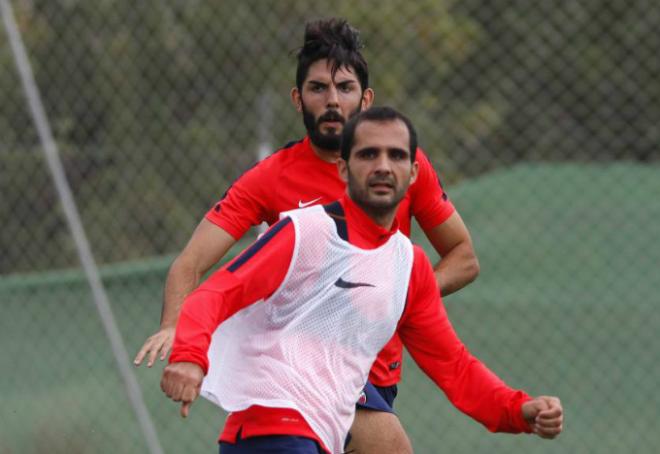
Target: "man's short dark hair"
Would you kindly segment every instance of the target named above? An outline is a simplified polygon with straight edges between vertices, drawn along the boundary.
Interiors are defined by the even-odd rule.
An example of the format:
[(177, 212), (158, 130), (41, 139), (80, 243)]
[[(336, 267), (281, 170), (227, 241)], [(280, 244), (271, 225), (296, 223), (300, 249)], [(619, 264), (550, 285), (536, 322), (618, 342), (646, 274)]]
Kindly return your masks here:
[(355, 132), (359, 124), (365, 121), (386, 122), (400, 120), (406, 125), (409, 135), (409, 149), (411, 162), (415, 161), (417, 145), (417, 134), (412, 122), (404, 115), (391, 107), (383, 106), (381, 107), (372, 107), (353, 116), (343, 127), (341, 139), (341, 156), (345, 161), (349, 160), (351, 149), (354, 143)]
[(333, 18), (308, 22), (305, 27), (304, 44), (297, 53), (298, 63), (296, 74), (296, 87), (302, 92), (302, 85), (308, 74), (309, 67), (318, 60), (326, 59), (332, 64), (331, 73), (333, 78), (340, 68), (345, 67), (352, 70), (356, 75), (364, 92), (368, 87), (368, 66), (360, 51), (363, 46), (360, 39), (359, 31), (349, 25), (347, 21), (343, 19)]

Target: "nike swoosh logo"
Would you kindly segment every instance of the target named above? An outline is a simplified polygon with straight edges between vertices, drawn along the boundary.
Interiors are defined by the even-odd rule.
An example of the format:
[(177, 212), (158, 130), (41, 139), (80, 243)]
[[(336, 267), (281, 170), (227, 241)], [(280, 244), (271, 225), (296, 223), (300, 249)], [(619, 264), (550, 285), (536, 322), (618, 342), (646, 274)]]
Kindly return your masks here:
[(309, 202), (303, 202), (300, 200), (299, 199), (298, 206), (299, 208), (303, 208), (313, 204), (321, 199), (323, 197), (319, 197)]
[(375, 285), (370, 284), (366, 283), (356, 282), (349, 282), (345, 281), (340, 277), (335, 283), (334, 285), (340, 288), (348, 289), (352, 288), (361, 287), (375, 287)]

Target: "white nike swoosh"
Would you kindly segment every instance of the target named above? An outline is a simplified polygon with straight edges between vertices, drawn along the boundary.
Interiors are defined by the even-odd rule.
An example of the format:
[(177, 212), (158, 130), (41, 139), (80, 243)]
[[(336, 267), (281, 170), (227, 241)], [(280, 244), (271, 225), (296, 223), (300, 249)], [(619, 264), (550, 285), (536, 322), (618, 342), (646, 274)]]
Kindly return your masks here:
[(303, 202), (300, 200), (299, 199), (298, 206), (299, 208), (303, 208), (313, 204), (321, 199), (323, 197), (319, 197), (309, 202)]

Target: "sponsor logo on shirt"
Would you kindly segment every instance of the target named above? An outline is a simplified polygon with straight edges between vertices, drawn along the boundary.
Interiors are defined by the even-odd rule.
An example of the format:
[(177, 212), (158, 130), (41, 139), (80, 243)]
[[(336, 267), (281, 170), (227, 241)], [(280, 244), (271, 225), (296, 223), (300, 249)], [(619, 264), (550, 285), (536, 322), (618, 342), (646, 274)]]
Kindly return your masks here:
[(399, 361), (395, 361), (389, 365), (389, 369), (392, 370), (398, 369), (401, 365), (401, 362)]
[(323, 197), (319, 197), (315, 199), (307, 202), (303, 202), (302, 200), (299, 200), (298, 205), (299, 208), (303, 208), (311, 205), (315, 203), (321, 199)]
[(281, 417), (280, 420), (281, 422), (288, 423), (296, 423), (300, 422), (300, 419), (296, 418), (288, 417)]
[(340, 277), (335, 283), (334, 285), (340, 288), (349, 289), (359, 287), (375, 287), (374, 285), (366, 283), (358, 282), (351, 282), (345, 281)]

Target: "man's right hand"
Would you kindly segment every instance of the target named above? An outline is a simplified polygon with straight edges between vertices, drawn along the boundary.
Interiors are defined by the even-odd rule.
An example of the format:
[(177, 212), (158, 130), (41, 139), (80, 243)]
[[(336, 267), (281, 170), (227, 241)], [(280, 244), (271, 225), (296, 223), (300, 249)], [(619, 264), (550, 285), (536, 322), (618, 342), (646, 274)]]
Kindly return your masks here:
[(166, 359), (172, 347), (175, 333), (175, 327), (163, 328), (148, 338), (134, 359), (134, 365), (139, 366), (147, 355), (149, 355), (147, 363), (147, 367), (152, 367), (159, 353), (161, 362)]
[(180, 412), (182, 417), (187, 417), (189, 413), (191, 405), (198, 396), (200, 392), (202, 382), (204, 377), (204, 373), (201, 367), (197, 364), (189, 362), (179, 362), (177, 363), (172, 363), (165, 367), (161, 381), (161, 388), (166, 395), (174, 401), (182, 403)]

